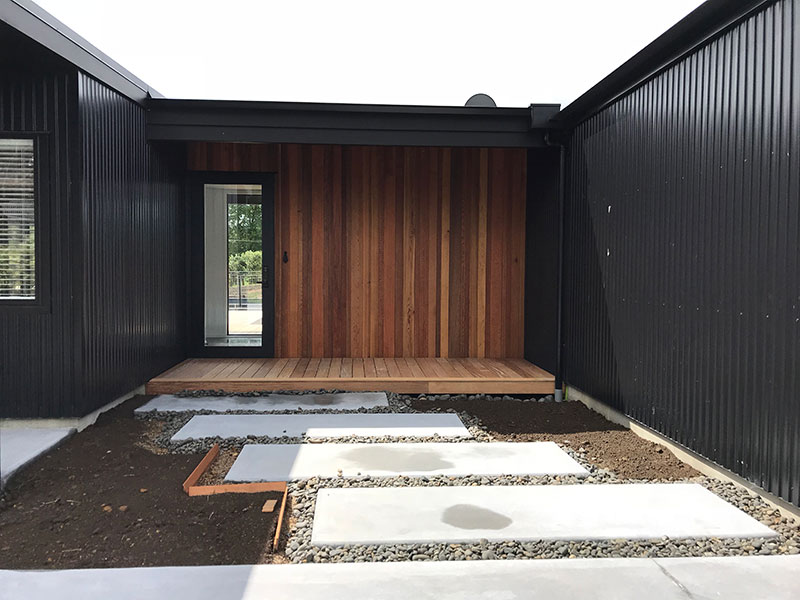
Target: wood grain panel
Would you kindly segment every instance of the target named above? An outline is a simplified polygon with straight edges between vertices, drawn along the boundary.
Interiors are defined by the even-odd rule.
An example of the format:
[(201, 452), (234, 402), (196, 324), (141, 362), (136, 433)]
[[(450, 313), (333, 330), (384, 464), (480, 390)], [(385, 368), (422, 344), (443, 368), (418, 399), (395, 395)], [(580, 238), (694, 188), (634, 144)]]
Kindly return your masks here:
[[(207, 170), (261, 170), (277, 172), (275, 243), (276, 269), (276, 357), (523, 357), (526, 153), (517, 149), (382, 147), (311, 145), (204, 144), (189, 144), (189, 168)], [(357, 368), (386, 369), (388, 365), (364, 363)]]
[(230, 171), (253, 172), (277, 172), (279, 168), (278, 159), (280, 148), (276, 145), (239, 143), (203, 142), (193, 142), (188, 144), (187, 155), (188, 169), (195, 171)]
[(189, 359), (148, 382), (146, 389), (147, 394), (175, 393), (185, 390), (223, 390), (229, 392), (336, 389), (355, 391), (391, 391), (401, 393), (544, 394), (554, 392), (554, 379), (552, 375), (522, 359), (368, 358), (350, 358), (238, 359)]

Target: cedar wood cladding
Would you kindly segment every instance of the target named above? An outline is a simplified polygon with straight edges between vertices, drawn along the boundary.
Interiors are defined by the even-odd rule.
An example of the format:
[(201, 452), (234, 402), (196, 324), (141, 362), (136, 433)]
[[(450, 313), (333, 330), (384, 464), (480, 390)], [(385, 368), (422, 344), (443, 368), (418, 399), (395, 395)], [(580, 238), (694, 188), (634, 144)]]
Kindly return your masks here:
[[(275, 216), (276, 296), (276, 356), (295, 357), (523, 357), (524, 316), (526, 151), (522, 149), (441, 148), (316, 145), (270, 145), (191, 143), (188, 152), (190, 170), (269, 171), (278, 173)], [(288, 262), (280, 260), (286, 251)]]

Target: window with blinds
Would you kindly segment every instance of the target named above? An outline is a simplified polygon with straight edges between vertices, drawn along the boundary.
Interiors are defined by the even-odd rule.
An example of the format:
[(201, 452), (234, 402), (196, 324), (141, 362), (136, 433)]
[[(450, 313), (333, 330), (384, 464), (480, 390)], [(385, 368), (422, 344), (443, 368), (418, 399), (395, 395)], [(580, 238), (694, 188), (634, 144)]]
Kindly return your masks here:
[(36, 300), (36, 238), (34, 174), (34, 141), (30, 139), (10, 139), (0, 138), (0, 300)]

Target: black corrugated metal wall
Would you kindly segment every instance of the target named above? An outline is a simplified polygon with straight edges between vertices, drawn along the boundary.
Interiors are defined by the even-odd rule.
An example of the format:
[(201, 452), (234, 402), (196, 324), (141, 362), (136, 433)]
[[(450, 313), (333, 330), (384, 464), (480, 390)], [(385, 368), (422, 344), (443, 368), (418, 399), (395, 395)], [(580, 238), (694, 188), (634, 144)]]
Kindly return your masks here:
[(80, 72), (78, 79), (82, 156), (81, 190), (83, 257), (81, 339), (81, 379), (84, 395), (78, 407), (79, 415), (88, 412), (143, 383), (185, 357), (185, 255), (184, 194), (181, 156), (162, 148), (154, 148), (145, 140), (145, 109), (86, 75)]
[(800, 505), (800, 114), (800, 0), (781, 0), (766, 7), (577, 126), (570, 143), (565, 294), (565, 362), (567, 382), (793, 503)]
[(526, 359), (551, 373), (556, 374), (558, 296), (559, 214), (558, 195), (560, 160), (559, 148), (528, 149), (527, 167), (526, 216), (525, 307), (525, 334), (524, 355)]
[(42, 276), (49, 279), (49, 302), (41, 309), (22, 309), (0, 306), (0, 417), (46, 417), (66, 414), (73, 407), (75, 339), (72, 268), (74, 232), (70, 226), (70, 155), (73, 143), (71, 122), (76, 114), (76, 72), (64, 63), (37, 61), (36, 51), (3, 27), (0, 31), (0, 52), (6, 57), (23, 50), (31, 61), (24, 72), (0, 60), (0, 95), (0, 132), (11, 134), (18, 132), (42, 134), (39, 151), (47, 166), (41, 160), (38, 180), (40, 217), (47, 214), (49, 228), (38, 232), (50, 243)]

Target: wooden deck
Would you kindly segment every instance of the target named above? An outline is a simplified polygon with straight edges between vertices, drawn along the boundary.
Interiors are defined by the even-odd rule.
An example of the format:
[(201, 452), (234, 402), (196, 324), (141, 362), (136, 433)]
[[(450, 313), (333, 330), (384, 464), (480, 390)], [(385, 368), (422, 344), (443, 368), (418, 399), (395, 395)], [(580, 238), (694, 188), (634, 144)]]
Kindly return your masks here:
[(425, 393), (547, 394), (554, 392), (554, 376), (522, 359), (432, 358), (274, 358), (270, 359), (189, 359), (149, 381), (146, 388), (148, 394), (175, 393), (184, 390), (223, 390), (227, 392), (334, 389), (352, 391), (385, 391), (414, 394)]

